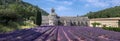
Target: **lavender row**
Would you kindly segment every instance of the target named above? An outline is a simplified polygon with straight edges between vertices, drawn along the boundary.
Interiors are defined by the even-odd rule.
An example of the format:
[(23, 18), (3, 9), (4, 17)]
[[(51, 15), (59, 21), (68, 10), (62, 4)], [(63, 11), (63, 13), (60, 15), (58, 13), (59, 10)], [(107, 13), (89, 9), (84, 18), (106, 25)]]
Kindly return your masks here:
[(93, 28), (89, 27), (77, 26), (41, 26), (39, 27), (38, 27), (27, 29), (12, 31), (14, 32), (0, 34), (0, 41), (120, 41), (120, 32), (117, 32), (104, 30), (100, 28)]

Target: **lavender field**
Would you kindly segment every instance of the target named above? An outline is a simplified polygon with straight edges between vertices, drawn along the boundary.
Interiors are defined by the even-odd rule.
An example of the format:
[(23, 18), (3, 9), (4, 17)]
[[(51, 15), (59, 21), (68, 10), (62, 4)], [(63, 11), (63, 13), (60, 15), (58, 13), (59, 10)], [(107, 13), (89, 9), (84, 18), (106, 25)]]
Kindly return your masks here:
[(8, 33), (0, 34), (0, 41), (120, 41), (120, 32), (109, 31), (101, 29), (102, 28), (97, 28), (85, 27), (71, 26), (40, 26), (42, 27), (38, 27), (29, 29), (18, 30)]

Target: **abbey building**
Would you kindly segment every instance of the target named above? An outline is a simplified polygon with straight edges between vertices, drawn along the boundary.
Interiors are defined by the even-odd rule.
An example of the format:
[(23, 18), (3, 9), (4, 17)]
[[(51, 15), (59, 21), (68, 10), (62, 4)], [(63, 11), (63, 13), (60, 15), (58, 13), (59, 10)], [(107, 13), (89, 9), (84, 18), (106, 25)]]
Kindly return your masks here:
[(78, 16), (74, 17), (70, 16), (59, 16), (55, 13), (55, 9), (53, 8), (52, 7), (51, 12), (48, 16), (42, 16), (42, 24), (43, 26), (47, 25), (58, 26), (89, 26), (89, 21), (88, 17), (82, 17)]

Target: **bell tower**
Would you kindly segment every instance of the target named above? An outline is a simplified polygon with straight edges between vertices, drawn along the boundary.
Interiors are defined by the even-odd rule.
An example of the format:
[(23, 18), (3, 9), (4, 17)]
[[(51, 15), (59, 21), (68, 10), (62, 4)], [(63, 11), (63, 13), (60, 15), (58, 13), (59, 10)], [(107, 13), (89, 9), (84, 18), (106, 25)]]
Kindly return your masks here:
[(55, 9), (53, 8), (52, 7), (51, 12), (49, 15), (49, 25), (55, 26), (58, 25), (58, 21), (57, 17), (58, 17), (56, 13), (55, 14)]

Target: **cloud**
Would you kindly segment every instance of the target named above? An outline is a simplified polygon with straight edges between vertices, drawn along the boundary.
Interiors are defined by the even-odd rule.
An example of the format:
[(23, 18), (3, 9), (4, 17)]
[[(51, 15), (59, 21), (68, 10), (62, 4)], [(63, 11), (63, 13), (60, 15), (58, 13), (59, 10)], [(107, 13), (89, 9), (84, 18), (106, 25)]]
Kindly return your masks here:
[(85, 6), (86, 7), (92, 6), (97, 7), (107, 7), (111, 4), (109, 4), (105, 1), (97, 0), (86, 0), (87, 5), (86, 3)]
[(56, 2), (56, 0), (55, 0), (47, 0), (45, 1)]
[(118, 0), (112, 0), (108, 2), (110, 3), (110, 4), (114, 6), (120, 6), (120, 1)]
[(66, 14), (67, 16), (67, 14), (70, 15), (75, 15), (76, 13), (83, 14), (84, 14), (90, 11), (96, 11), (100, 10), (111, 7), (116, 6), (120, 6), (120, 0), (24, 0), (22, 1), (28, 2), (32, 4), (37, 5), (41, 8), (50, 13), (51, 8), (54, 7), (56, 11), (56, 13), (58, 13), (62, 15)]
[(63, 11), (70, 10), (70, 8), (63, 6), (57, 6), (55, 9), (59, 11)]
[(92, 7), (90, 6), (94, 7), (103, 8), (116, 6), (120, 6), (120, 1), (118, 0), (83, 0), (85, 1), (80, 0), (80, 1), (85, 2), (87, 3), (83, 6), (88, 7)]
[(89, 4), (85, 4), (84, 7), (89, 7), (90, 5)]
[[(71, 8), (64, 6), (55, 6), (57, 7), (53, 7), (56, 11), (60, 12), (64, 11), (68, 11), (72, 9)], [(49, 8), (43, 8), (41, 9), (48, 10), (47, 12), (49, 12), (50, 14), (51, 10), (52, 7), (47, 7)]]
[(60, 2), (66, 5), (72, 5), (73, 3), (74, 2), (66, 1), (62, 1), (64, 2)]
[(56, 4), (65, 5), (72, 5), (73, 3), (73, 1), (64, 1), (52, 0), (45, 0)]

